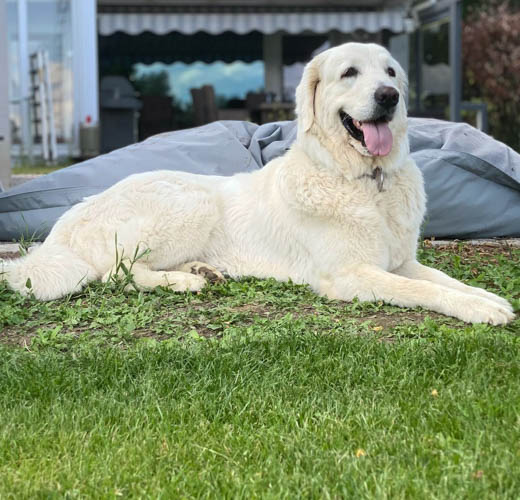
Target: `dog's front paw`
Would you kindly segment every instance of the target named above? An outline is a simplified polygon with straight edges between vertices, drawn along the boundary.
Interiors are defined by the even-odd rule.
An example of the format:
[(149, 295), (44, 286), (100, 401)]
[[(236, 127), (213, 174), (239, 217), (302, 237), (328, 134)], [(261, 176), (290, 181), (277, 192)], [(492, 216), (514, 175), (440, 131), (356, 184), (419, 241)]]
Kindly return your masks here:
[(505, 299), (493, 293), (487, 291), (483, 289), (475, 287), (471, 287), (472, 293), (495, 303), (506, 309), (512, 313), (513, 313), (513, 308), (511, 304)]
[(486, 298), (474, 296), (464, 301), (456, 310), (454, 316), (468, 323), (488, 323), (492, 325), (501, 325), (506, 324), (515, 319), (515, 315), (510, 308), (505, 307), (494, 301), (489, 300)]

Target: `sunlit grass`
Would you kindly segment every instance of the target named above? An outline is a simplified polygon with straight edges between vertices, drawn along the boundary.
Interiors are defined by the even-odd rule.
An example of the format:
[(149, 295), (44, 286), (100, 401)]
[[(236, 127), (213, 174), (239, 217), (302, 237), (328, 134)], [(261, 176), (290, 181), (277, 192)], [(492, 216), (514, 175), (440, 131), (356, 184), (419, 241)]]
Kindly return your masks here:
[[(120, 286), (94, 284), (76, 297), (44, 304), (0, 288), (0, 478), (0, 498), (200, 498), (519, 498), (520, 480), (515, 471), (520, 460), (520, 320), (504, 327), (470, 325), (423, 310), (403, 310), (381, 304), (346, 304), (316, 297), (307, 287), (251, 279), (211, 286), (200, 294), (176, 294), (162, 289), (150, 294), (123, 293)], [(423, 249), (420, 259), (472, 284), (481, 284), (520, 305), (520, 250), (473, 252), (462, 247), (454, 251)]]

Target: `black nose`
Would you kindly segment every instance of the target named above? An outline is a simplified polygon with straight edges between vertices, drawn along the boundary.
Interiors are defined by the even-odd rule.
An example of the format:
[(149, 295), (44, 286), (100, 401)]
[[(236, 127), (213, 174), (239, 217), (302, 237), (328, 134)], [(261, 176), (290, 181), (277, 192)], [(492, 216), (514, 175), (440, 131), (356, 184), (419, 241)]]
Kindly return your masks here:
[(397, 105), (399, 101), (399, 92), (395, 88), (388, 86), (380, 86), (376, 91), (374, 95), (376, 103), (388, 110), (389, 110)]

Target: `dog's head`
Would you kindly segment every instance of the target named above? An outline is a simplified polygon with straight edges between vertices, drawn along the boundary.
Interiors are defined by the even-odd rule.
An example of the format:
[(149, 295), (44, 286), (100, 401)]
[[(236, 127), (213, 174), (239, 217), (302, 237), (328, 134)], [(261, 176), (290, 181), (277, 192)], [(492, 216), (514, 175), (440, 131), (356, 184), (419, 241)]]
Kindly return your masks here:
[(302, 79), (296, 91), (296, 108), (298, 119), (299, 134), (314, 134), (335, 144), (355, 149), (361, 156), (388, 156), (406, 134), (406, 117), (405, 94), (407, 90), (407, 78), (403, 69), (384, 47), (374, 44), (347, 43), (327, 50), (315, 57), (305, 68)]

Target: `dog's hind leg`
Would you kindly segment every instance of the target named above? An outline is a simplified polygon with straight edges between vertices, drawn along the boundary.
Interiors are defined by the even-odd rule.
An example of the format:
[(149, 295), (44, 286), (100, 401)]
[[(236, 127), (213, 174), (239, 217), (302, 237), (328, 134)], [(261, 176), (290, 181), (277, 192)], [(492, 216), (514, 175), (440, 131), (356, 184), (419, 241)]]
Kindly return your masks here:
[(88, 263), (66, 246), (51, 244), (44, 244), (31, 251), (28, 255), (13, 261), (4, 261), (1, 279), (5, 280), (12, 289), (26, 296), (33, 294), (38, 300), (53, 300), (79, 291), (87, 283), (99, 278), (97, 271)]
[(140, 290), (144, 291), (153, 289), (159, 286), (166, 287), (173, 291), (181, 292), (188, 291), (196, 292), (200, 290), (206, 285), (206, 281), (202, 276), (180, 271), (155, 271), (150, 269), (147, 265), (140, 263), (134, 263), (132, 266), (127, 259), (123, 260), (124, 268), (120, 265), (115, 265), (113, 269), (106, 273), (102, 280), (106, 282), (111, 280), (116, 274), (120, 277), (124, 278), (128, 271), (131, 275), (131, 282), (127, 288), (135, 288), (132, 283)]
[(135, 215), (116, 228), (117, 254), (110, 255), (111, 260), (104, 270), (109, 269), (120, 257), (129, 258), (141, 255), (136, 263), (145, 264), (148, 269), (156, 271), (177, 271), (184, 263), (197, 260), (207, 248), (212, 234), (215, 230), (220, 218), (219, 206), (213, 193), (197, 184), (185, 183), (178, 184), (161, 182), (152, 182), (144, 186), (140, 186), (136, 200)]
[(202, 276), (207, 280), (212, 283), (221, 283), (226, 281), (224, 275), (214, 267), (206, 263), (197, 261), (193, 261), (184, 264), (175, 270)]

